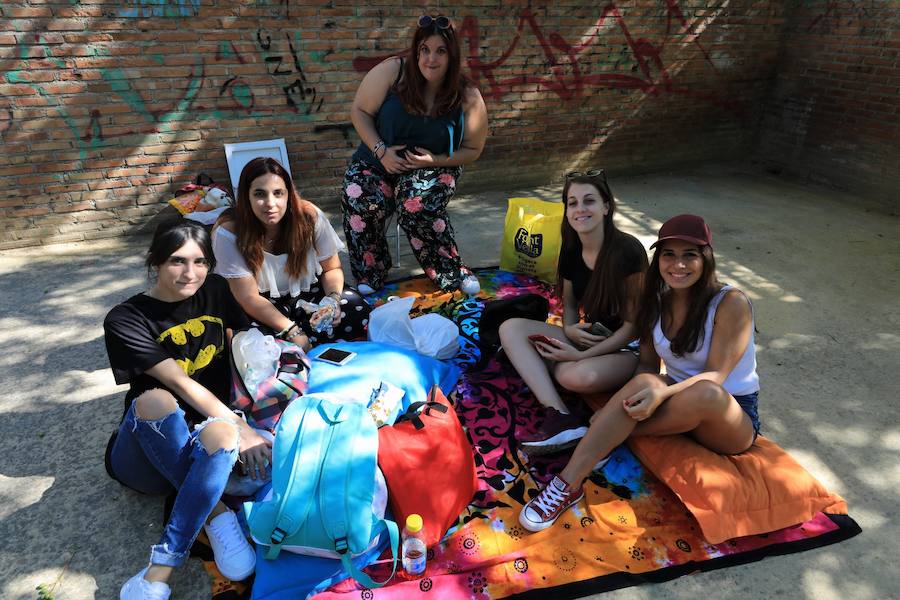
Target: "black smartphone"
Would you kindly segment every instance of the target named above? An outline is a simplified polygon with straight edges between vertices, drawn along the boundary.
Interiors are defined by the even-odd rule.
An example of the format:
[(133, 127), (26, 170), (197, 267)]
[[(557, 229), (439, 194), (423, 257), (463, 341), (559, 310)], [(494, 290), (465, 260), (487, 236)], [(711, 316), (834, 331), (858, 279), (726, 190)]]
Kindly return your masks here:
[(313, 358), (317, 360), (338, 366), (342, 366), (351, 360), (356, 356), (356, 353), (342, 350), (335, 348), (329, 348)]
[(608, 337), (613, 334), (612, 330), (611, 330), (601, 323), (599, 322), (593, 322), (589, 330), (590, 334), (601, 336)]

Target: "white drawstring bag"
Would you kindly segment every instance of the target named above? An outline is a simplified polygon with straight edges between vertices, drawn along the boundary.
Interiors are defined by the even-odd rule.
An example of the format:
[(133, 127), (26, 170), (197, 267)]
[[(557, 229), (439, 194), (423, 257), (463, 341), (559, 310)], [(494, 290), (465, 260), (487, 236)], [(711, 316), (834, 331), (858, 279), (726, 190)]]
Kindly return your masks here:
[(409, 314), (414, 302), (412, 296), (394, 299), (373, 310), (369, 317), (368, 334), (371, 341), (397, 346), (442, 360), (452, 358), (459, 352), (459, 328), (454, 322), (433, 312), (410, 320)]

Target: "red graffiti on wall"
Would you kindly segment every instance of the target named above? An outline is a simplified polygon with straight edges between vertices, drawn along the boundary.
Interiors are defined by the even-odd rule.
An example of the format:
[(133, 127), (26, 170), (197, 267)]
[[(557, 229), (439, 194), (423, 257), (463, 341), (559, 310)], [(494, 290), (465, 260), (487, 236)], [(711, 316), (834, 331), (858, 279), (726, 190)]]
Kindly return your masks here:
[[(675, 86), (663, 59), (663, 51), (672, 31), (674, 19), (679, 24), (688, 41), (697, 47), (708, 64), (715, 68), (689, 22), (675, 0), (665, 0), (667, 13), (666, 31), (663, 41), (657, 45), (647, 38), (633, 36), (621, 12), (614, 3), (607, 4), (590, 30), (579, 42), (572, 44), (557, 32), (545, 33), (530, 8), (523, 9), (518, 20), (516, 33), (507, 49), (495, 60), (486, 63), (480, 56), (482, 44), (477, 18), (469, 16), (464, 19), (458, 33), (467, 56), (465, 58), (471, 76), (480, 87), (485, 96), (499, 102), (516, 88), (536, 85), (538, 91), (545, 90), (551, 91), (564, 101), (582, 97), (586, 88), (637, 89), (655, 95), (665, 92), (691, 96), (733, 109), (735, 104), (710, 94)], [(631, 70), (637, 74), (603, 72), (593, 73), (581, 63), (580, 59), (601, 37), (602, 29), (610, 24), (619, 28), (635, 65)], [(526, 25), (537, 41), (543, 53), (549, 73), (539, 74), (524, 73), (503, 78), (500, 74), (522, 40)], [(390, 55), (373, 57), (356, 57), (353, 62), (356, 72), (366, 72)]]

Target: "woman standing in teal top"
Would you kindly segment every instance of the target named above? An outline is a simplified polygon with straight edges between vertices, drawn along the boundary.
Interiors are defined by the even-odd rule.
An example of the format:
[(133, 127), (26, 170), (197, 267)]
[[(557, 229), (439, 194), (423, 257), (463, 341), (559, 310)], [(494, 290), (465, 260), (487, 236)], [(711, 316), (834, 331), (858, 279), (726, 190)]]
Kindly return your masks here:
[(460, 49), (454, 29), (447, 17), (423, 15), (419, 20), (407, 58), (391, 57), (373, 68), (360, 83), (351, 111), (351, 119), (362, 143), (351, 159), (342, 188), (343, 223), (353, 272), (363, 293), (370, 293), (381, 288), (392, 263), (385, 237), (386, 221), (395, 210), (417, 259), (428, 277), (444, 290), (476, 294), (480, 288), (478, 280), (461, 261), (446, 208), (454, 192), (462, 165), (474, 162), (482, 153), (487, 133), (487, 111), (480, 92), (461, 71)]

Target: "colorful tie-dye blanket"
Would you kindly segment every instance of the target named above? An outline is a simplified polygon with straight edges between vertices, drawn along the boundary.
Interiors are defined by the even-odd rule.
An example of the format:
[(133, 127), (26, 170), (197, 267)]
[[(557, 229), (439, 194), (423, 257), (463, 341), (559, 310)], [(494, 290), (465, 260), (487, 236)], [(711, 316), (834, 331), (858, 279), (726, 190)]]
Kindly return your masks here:
[[(416, 312), (438, 311), (461, 325), (461, 351), (455, 362), (465, 370), (456, 391), (456, 410), (471, 436), (480, 482), (475, 498), (439, 546), (429, 550), (427, 577), (409, 582), (398, 575), (388, 586), (372, 590), (360, 588), (354, 580), (343, 580), (315, 596), (316, 600), (343, 598), (407, 598), (423, 592), (440, 599), (530, 597), (571, 598), (643, 583), (663, 581), (701, 570), (709, 570), (757, 560), (766, 556), (796, 552), (841, 541), (859, 533), (859, 527), (849, 516), (820, 514), (798, 526), (712, 545), (703, 540), (697, 523), (675, 494), (644, 469), (627, 447), (619, 447), (603, 470), (594, 473), (585, 485), (586, 499), (565, 513), (553, 527), (536, 535), (523, 530), (517, 518), (522, 505), (565, 464), (566, 456), (528, 458), (517, 450), (516, 433), (535, 428), (541, 408), (508, 362), (481, 356), (478, 344), (478, 322), (486, 300), (533, 292), (551, 296), (549, 285), (521, 276), (487, 268), (478, 272), (483, 288), (479, 297), (469, 299), (438, 292), (422, 277), (389, 285), (375, 301), (381, 302), (391, 295), (417, 295)], [(384, 565), (375, 565), (369, 569), (376, 580), (385, 578)]]

